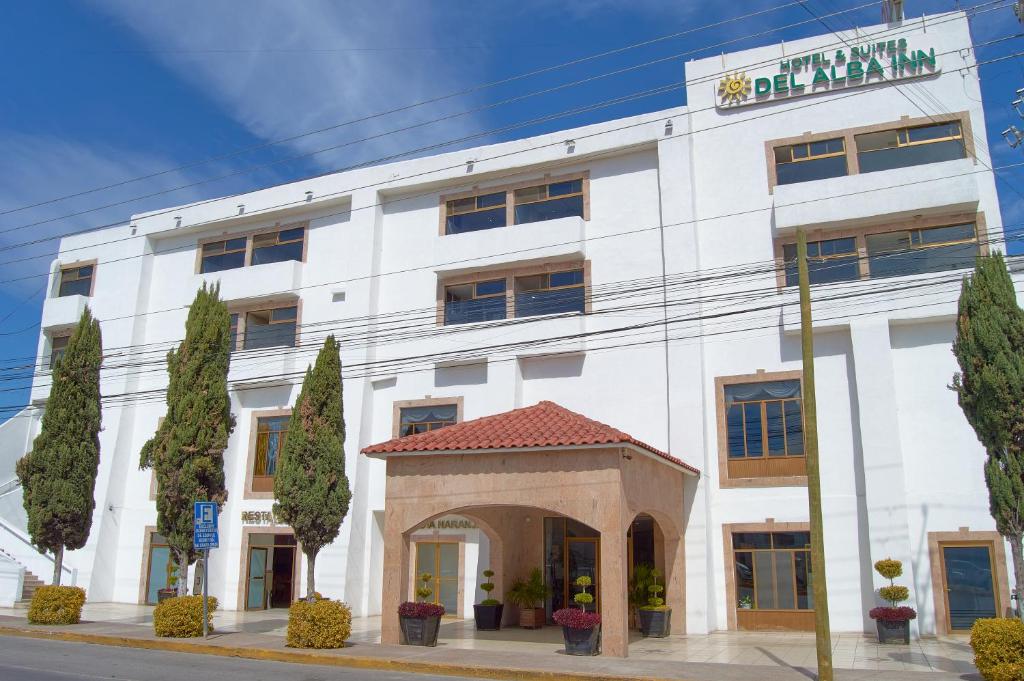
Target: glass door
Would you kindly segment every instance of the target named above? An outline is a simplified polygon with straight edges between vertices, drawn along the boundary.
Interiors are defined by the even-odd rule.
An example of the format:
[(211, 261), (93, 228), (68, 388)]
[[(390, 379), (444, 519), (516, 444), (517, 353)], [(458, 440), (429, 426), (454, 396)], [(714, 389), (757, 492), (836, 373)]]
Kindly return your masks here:
[(575, 580), (582, 576), (590, 577), (592, 584), (587, 590), (594, 598), (594, 602), (585, 608), (589, 611), (599, 611), (599, 538), (592, 538), (568, 537), (566, 541), (567, 565), (567, 578), (565, 582), (565, 602), (567, 607), (577, 607), (572, 597), (582, 589), (575, 586)]
[(416, 542), (416, 560), (417, 588), (420, 584), (419, 575), (430, 574), (432, 579), (429, 585), (433, 592), (431, 598), (433, 602), (444, 606), (447, 616), (461, 616), (458, 609), (459, 565), (459, 542)]
[(247, 593), (246, 608), (250, 610), (261, 610), (265, 608), (266, 598), (265, 582), (268, 552), (268, 548), (252, 547), (249, 552)]
[(953, 546), (943, 545), (942, 550), (949, 628), (953, 630), (969, 630), (976, 619), (995, 617), (997, 613), (992, 568), (991, 551), (988, 545)]
[(154, 532), (151, 536), (151, 543), (149, 557), (149, 566), (147, 578), (147, 589), (146, 604), (156, 605), (158, 601), (158, 590), (168, 587), (170, 578), (173, 568), (173, 563), (169, 546), (163, 544), (164, 538)]

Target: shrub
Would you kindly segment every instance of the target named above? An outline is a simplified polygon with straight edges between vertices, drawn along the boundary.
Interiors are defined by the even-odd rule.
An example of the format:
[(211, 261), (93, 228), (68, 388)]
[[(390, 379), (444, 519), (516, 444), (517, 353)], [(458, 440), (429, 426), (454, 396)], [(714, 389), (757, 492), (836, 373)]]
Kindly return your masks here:
[(495, 575), (494, 571), (488, 569), (481, 572), (486, 581), (480, 584), (479, 588), (487, 594), (487, 598), (481, 601), (480, 605), (490, 606), (499, 605), (501, 602), (490, 597), (491, 592), (495, 589), (495, 585), (490, 579)]
[(661, 574), (656, 570), (652, 570), (651, 578), (652, 582), (647, 588), (649, 595), (646, 606), (641, 606), (640, 610), (668, 610), (664, 599), (661, 595), (664, 591), (664, 586), (658, 583), (658, 578)]
[(899, 622), (916, 619), (916, 611), (912, 608), (906, 606), (896, 607), (883, 606), (874, 608), (869, 611), (869, 615), (871, 619), (889, 622)]
[(895, 604), (907, 600), (909, 597), (909, 591), (908, 587), (899, 585), (892, 585), (887, 587), (881, 587), (879, 590), (879, 595), (885, 600)]
[(1024, 677), (1024, 622), (1014, 619), (976, 619), (971, 631), (970, 643), (975, 655), (974, 663), (983, 678), (987, 681), (1018, 681)]
[(554, 612), (553, 618), (556, 623), (562, 626), (574, 629), (592, 629), (600, 625), (601, 617), (599, 613), (590, 612), (577, 608), (564, 608)]
[(421, 586), (417, 588), (416, 593), (418, 597), (421, 601), (427, 601), (433, 594), (433, 590), (429, 585), (433, 578), (432, 574), (425, 572), (420, 575)]
[(884, 578), (892, 580), (902, 575), (902, 563), (896, 559), (887, 558), (877, 561), (874, 565), (874, 569)]
[[(157, 605), (153, 613), (155, 634), (159, 637), (185, 638), (202, 636), (203, 630), (202, 616), (203, 604), (201, 595), (176, 597), (167, 599)], [(209, 601), (209, 607), (207, 619), (209, 631), (213, 632), (212, 615), (217, 607), (217, 598), (210, 596)]]
[(443, 605), (431, 603), (417, 602), (405, 602), (399, 605), (398, 612), (399, 616), (403, 617), (423, 619), (430, 617), (439, 617), (445, 615), (445, 609)]
[(28, 621), (33, 624), (77, 624), (80, 620), (81, 611), (85, 601), (86, 595), (83, 588), (70, 586), (42, 586), (37, 589), (32, 598), (28, 612)]
[(343, 648), (346, 639), (350, 636), (352, 616), (350, 608), (344, 603), (319, 597), (312, 601), (300, 600), (290, 606), (286, 642), (287, 647), (320, 649), (329, 648)]

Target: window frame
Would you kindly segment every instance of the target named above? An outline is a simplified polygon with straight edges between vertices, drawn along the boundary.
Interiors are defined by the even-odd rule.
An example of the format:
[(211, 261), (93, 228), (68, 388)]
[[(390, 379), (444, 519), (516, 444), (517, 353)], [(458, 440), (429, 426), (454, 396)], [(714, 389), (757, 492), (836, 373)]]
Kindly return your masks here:
[[(292, 408), (281, 408), (278, 409), (253, 410), (250, 415), (250, 429), (247, 450), (247, 458), (245, 472), (245, 480), (243, 490), (243, 499), (274, 499), (273, 487), (268, 491), (264, 490), (254, 490), (254, 481), (256, 477), (254, 472), (259, 420), (267, 418), (290, 417)], [(267, 477), (273, 478), (273, 476), (262, 476)]]
[[(792, 164), (798, 164), (832, 158), (842, 157), (846, 158), (846, 173), (835, 177), (844, 177), (850, 175), (850, 166), (848, 156), (847, 142), (845, 136), (839, 136), (818, 140), (800, 141), (788, 144), (783, 144), (773, 147), (773, 157), (774, 161), (773, 176), (778, 183), (778, 168), (780, 164), (777, 153), (781, 149), (790, 149), (790, 161), (780, 162), (785, 165)], [(843, 147), (842, 151), (811, 155), (811, 145), (823, 142), (829, 142), (839, 140)], [(802, 146), (807, 147), (807, 156), (803, 158), (796, 158), (793, 154), (793, 149)], [(789, 184), (798, 184), (801, 182), (790, 182)], [(821, 179), (833, 179), (831, 178), (817, 178)]]
[[(301, 259), (295, 262), (306, 263), (309, 244), (309, 221), (303, 221), (291, 223), (278, 223), (270, 227), (265, 226), (258, 229), (235, 232), (225, 232), (219, 235), (201, 238), (197, 242), (196, 251), (195, 274), (203, 276), (211, 276), (223, 273), (262, 265), (253, 265), (252, 262), (255, 240), (258, 237), (302, 228), (303, 247)], [(242, 238), (246, 239), (245, 253), (242, 266), (214, 272), (202, 272), (204, 247), (208, 245)], [(295, 243), (297, 239), (282, 243)]]
[(55, 369), (55, 364), (53, 356), (56, 350), (55, 343), (59, 340), (63, 340), (65, 344), (62, 355), (66, 352), (68, 344), (73, 333), (72, 329), (54, 333), (48, 336), (48, 360), (47, 371), (51, 372)]
[[(582, 220), (590, 221), (590, 170), (585, 170), (575, 173), (556, 176), (547, 173), (542, 177), (509, 184), (490, 186), (474, 185), (470, 190), (448, 194), (442, 194), (439, 198), (439, 236), (456, 236), (460, 234), (447, 234), (448, 204), (455, 201), (489, 195), (501, 192), (505, 192), (505, 223), (503, 227), (495, 227), (489, 229), (498, 229), (512, 227), (518, 224), (536, 224), (534, 223), (515, 223), (515, 191), (543, 185), (548, 185), (581, 180), (581, 192), (554, 197), (560, 199), (570, 196), (582, 195), (583, 211)], [(493, 207), (466, 212), (474, 212), (493, 209)], [(490, 231), (485, 229), (475, 231)]]
[[(64, 282), (64, 273), (73, 270), (79, 270), (86, 267), (92, 267), (89, 290), (85, 297), (92, 297), (94, 293), (98, 266), (98, 261), (94, 259), (92, 260), (80, 261), (59, 265), (56, 274), (56, 283), (53, 298), (69, 297), (73, 295), (84, 295), (82, 294), (75, 294), (61, 295), (61, 289)], [(73, 281), (79, 281), (84, 278), (78, 277)]]
[(392, 439), (397, 439), (401, 437), (401, 409), (455, 405), (456, 409), (456, 424), (463, 422), (464, 396), (453, 396), (451, 397), (428, 397), (423, 399), (403, 400), (393, 402), (392, 427)]
[[(719, 488), (745, 488), (791, 486), (807, 486), (806, 463), (806, 454), (797, 455), (769, 456), (766, 449), (762, 457), (748, 457), (729, 459), (727, 410), (725, 403), (725, 386), (795, 380), (800, 380), (801, 410), (801, 420), (804, 413), (802, 402), (804, 387), (801, 370), (776, 371), (770, 372), (758, 369), (756, 373), (715, 377), (715, 397), (717, 425)], [(750, 465), (745, 468), (760, 468), (757, 475), (744, 476), (730, 473), (730, 469), (740, 469), (740, 465), (730, 466), (730, 462), (753, 462), (761, 466)], [(762, 420), (762, 435), (766, 426)]]
[(234, 305), (228, 302), (228, 312), (230, 316), (237, 315), (237, 329), (234, 347), (230, 349), (232, 354), (239, 352), (255, 352), (269, 348), (254, 348), (248, 349), (244, 348), (246, 329), (246, 319), (249, 313), (268, 311), (292, 307), (296, 308), (295, 325), (295, 343), (291, 346), (269, 346), (278, 349), (284, 348), (297, 349), (301, 346), (302, 308), (302, 298), (295, 299), (289, 298), (267, 300), (241, 305)]

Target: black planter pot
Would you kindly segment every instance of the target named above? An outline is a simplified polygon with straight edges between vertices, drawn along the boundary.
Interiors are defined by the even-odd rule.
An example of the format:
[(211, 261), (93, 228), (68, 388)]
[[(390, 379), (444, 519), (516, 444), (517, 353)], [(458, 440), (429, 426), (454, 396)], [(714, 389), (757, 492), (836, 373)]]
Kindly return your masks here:
[(503, 611), (503, 604), (491, 605), (474, 604), (474, 611), (475, 625), (477, 630), (486, 631), (500, 631)]
[(563, 632), (565, 648), (565, 653), (569, 655), (588, 656), (598, 655), (600, 651), (600, 627), (598, 626), (591, 629), (575, 629), (563, 626)]
[(402, 643), (406, 645), (412, 645), (432, 647), (436, 647), (441, 616), (436, 616), (421, 618), (405, 617), (399, 616), (402, 636)]
[(876, 621), (877, 632), (879, 643), (891, 643), (910, 644), (909, 625), (909, 620), (893, 621), (886, 621), (880, 619)]
[(641, 634), (645, 637), (650, 637), (661, 638), (669, 636), (671, 632), (671, 609), (659, 610), (640, 609), (639, 614)]

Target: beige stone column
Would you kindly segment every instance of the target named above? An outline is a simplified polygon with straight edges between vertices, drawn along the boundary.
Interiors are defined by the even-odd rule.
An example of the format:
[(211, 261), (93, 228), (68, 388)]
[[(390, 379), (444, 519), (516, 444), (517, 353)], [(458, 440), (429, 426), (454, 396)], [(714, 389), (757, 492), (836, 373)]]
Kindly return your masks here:
[(627, 558), (626, 530), (621, 523), (609, 522), (601, 532), (600, 559), (601, 576), (600, 591), (602, 622), (602, 654), (611, 656), (628, 657), (628, 619)]
[(684, 633), (686, 617), (685, 600), (685, 544), (682, 538), (669, 531), (664, 539), (664, 561), (665, 595), (666, 605), (673, 610), (673, 623), (674, 633)]
[(396, 645), (400, 643), (400, 629), (397, 611), (398, 607), (406, 598), (408, 588), (409, 540), (403, 533), (398, 513), (386, 512), (384, 534), (383, 573), (382, 592), (381, 643)]

